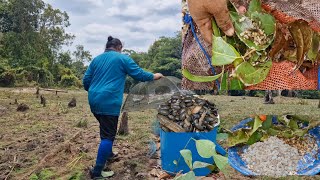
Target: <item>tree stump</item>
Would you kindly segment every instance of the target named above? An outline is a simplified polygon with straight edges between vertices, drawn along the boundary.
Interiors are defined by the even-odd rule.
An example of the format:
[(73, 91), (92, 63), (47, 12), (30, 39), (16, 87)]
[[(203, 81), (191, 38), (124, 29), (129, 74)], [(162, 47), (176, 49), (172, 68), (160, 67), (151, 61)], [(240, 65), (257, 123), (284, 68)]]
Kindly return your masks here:
[(19, 105), (18, 106), (17, 111), (21, 112), (25, 112), (25, 111), (29, 110), (29, 106), (23, 103)]
[(36, 89), (36, 97), (39, 98), (40, 90), (40, 88), (38, 86)]
[(271, 90), (267, 90), (265, 93), (264, 102), (264, 104), (275, 104), (273, 100), (272, 91)]
[(42, 94), (40, 97), (41, 102), (39, 103), (43, 105), (43, 107), (46, 107), (46, 100), (44, 96)]
[(129, 134), (128, 121), (128, 114), (127, 112), (123, 112), (120, 120), (120, 126), (118, 132), (119, 135), (127, 135)]
[(77, 107), (76, 106), (77, 103), (76, 98), (72, 98), (72, 100), (68, 103), (68, 107), (71, 108)]

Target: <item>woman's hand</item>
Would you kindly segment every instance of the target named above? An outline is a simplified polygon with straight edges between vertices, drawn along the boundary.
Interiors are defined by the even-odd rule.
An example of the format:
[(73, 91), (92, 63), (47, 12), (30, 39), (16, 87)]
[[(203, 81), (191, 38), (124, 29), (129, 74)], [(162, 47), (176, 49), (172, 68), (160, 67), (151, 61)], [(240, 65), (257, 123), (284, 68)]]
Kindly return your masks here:
[[(212, 42), (212, 36), (213, 32), (212, 27), (212, 18), (214, 17), (218, 25), (223, 32), (228, 36), (233, 36), (235, 30), (234, 29), (227, 6), (227, 0), (187, 0), (188, 4), (190, 13), (192, 17), (197, 25), (205, 41), (209, 43), (210, 45)], [(244, 13), (246, 10), (245, 6), (239, 5), (240, 6), (237, 6), (239, 14), (240, 13)], [(233, 0), (234, 4), (239, 4), (239, 0)]]
[(154, 74), (154, 80), (158, 80), (164, 77), (161, 73), (158, 73)]

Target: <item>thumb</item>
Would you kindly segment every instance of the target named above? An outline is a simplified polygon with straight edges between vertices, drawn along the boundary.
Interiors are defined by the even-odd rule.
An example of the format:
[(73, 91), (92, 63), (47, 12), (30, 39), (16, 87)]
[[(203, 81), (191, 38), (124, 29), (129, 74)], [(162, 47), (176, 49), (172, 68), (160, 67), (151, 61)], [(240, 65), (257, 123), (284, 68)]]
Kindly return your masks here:
[(209, 43), (210, 45), (212, 42), (212, 34), (213, 32), (212, 27), (212, 23), (211, 21), (212, 15), (211, 15), (207, 12), (206, 8), (208, 4), (207, 0), (187, 0), (190, 13), (201, 34), (205, 41)]
[(215, 4), (211, 3), (209, 8), (208, 6), (208, 12), (214, 16), (217, 23), (217, 24), (224, 33), (228, 36), (233, 36), (234, 32), (234, 28), (231, 20), (229, 11), (227, 5), (227, 1), (225, 0), (217, 0), (221, 3), (217, 3)]

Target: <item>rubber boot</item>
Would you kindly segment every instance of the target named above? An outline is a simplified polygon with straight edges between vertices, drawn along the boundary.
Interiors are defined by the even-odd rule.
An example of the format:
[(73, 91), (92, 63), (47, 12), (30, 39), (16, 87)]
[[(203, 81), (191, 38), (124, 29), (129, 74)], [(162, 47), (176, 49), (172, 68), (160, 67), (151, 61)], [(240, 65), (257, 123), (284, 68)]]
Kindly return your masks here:
[(112, 152), (112, 146), (113, 142), (109, 140), (105, 139), (103, 139), (100, 144), (99, 147), (96, 162), (96, 164), (93, 169), (91, 173), (91, 178), (97, 178), (101, 177), (101, 173), (103, 170), (107, 160), (110, 156)]

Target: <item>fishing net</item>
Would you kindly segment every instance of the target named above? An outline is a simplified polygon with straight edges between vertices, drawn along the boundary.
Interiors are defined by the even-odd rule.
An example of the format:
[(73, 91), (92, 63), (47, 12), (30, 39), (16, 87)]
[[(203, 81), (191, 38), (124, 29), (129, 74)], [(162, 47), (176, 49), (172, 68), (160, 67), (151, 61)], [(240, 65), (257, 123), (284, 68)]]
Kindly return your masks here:
[(139, 83), (132, 88), (131, 87), (130, 92), (127, 96), (123, 105), (122, 110), (123, 111), (128, 111), (126, 112), (135, 111), (139, 111), (143, 109), (157, 109), (159, 106), (161, 104), (167, 100), (176, 92), (181, 92), (181, 80), (175, 77), (167, 76), (169, 77), (161, 78), (160, 80), (149, 82), (143, 82)]
[[(303, 71), (298, 71), (292, 72), (296, 65), (296, 64), (289, 61), (282, 61), (280, 62), (274, 62), (269, 74), (267, 78), (261, 83), (255, 86), (245, 87), (249, 90), (275, 90), (279, 89), (302, 90), (317, 90), (318, 70), (319, 63), (316, 63), (313, 67)], [(263, 0), (263, 8), (274, 16), (279, 23), (286, 24), (291, 23), (299, 19), (307, 21), (312, 29), (316, 32), (320, 33), (320, 0)], [(195, 39), (189, 25), (184, 24), (182, 32), (183, 32), (182, 68), (186, 69), (195, 75), (212, 75), (209, 65), (201, 49)], [(215, 88), (213, 83), (199, 83), (193, 82), (183, 77), (182, 82), (182, 88), (196, 90), (210, 90)], [(195, 24), (196, 33), (205, 50), (211, 55), (212, 47), (205, 42)], [(182, 12), (184, 16), (188, 11), (187, 5), (185, 0), (181, 1), (183, 7)], [(215, 73), (219, 74), (219, 70)]]

